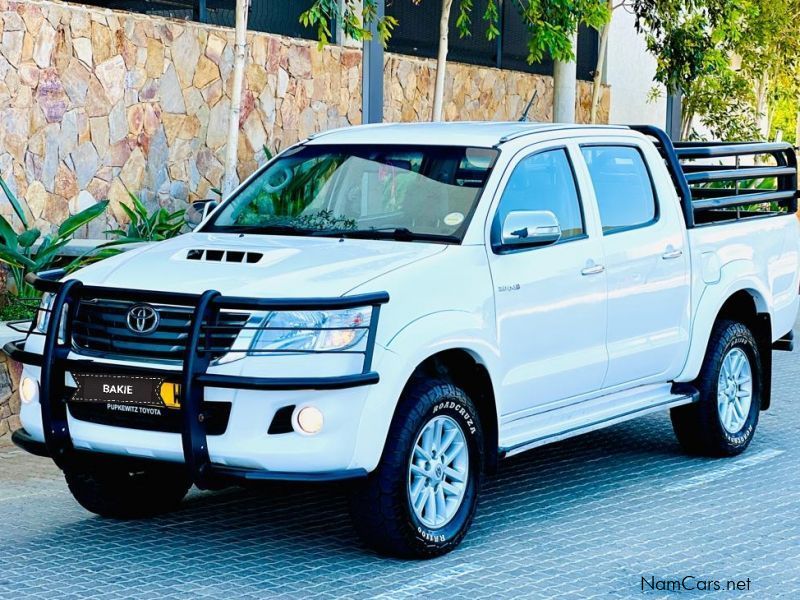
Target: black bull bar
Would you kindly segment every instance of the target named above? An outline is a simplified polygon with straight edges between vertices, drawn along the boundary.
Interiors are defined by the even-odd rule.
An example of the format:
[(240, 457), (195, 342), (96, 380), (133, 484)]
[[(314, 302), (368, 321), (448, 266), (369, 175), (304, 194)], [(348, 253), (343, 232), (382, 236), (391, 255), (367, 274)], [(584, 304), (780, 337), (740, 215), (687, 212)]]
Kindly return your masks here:
[[(48, 310), (51, 317), (43, 334), (37, 332), (33, 320), (28, 335), (45, 335), (42, 354), (25, 351), (24, 340), (7, 343), (3, 350), (11, 359), (41, 368), (39, 393), (45, 442), (43, 447), (23, 430), (16, 431), (15, 441), (32, 453), (50, 456), (62, 470), (74, 461), (86, 459), (87, 452), (73, 447), (67, 417), (68, 388), (65, 381), (67, 371), (157, 377), (176, 382), (181, 386), (181, 435), (184, 458), (190, 477), (199, 487), (210, 487), (231, 482), (261, 480), (328, 480), (341, 479), (365, 474), (348, 471), (304, 474), (252, 470), (213, 464), (210, 459), (202, 406), (205, 387), (256, 390), (333, 390), (376, 384), (379, 380), (379, 374), (371, 369), (380, 307), (390, 300), (387, 291), (331, 298), (272, 299), (225, 296), (211, 289), (201, 294), (126, 289), (86, 285), (77, 280), (59, 281), (64, 271), (50, 271), (25, 278), (38, 290), (55, 294)], [(362, 350), (297, 350), (302, 354), (363, 354), (362, 372), (347, 375), (320, 377), (254, 377), (208, 373), (212, 359), (214, 331), (226, 327), (216, 324), (220, 310), (249, 311), (289, 311), (340, 310), (371, 307), (369, 324), (356, 328), (367, 329), (366, 342)], [(183, 306), (193, 309), (180, 370), (161, 368), (155, 364), (121, 365), (69, 357), (72, 347), (71, 322), (82, 299), (101, 299)], [(303, 327), (304, 330), (322, 330), (326, 327)], [(52, 315), (63, 315), (64, 325)], [(268, 355), (271, 350), (258, 352)]]

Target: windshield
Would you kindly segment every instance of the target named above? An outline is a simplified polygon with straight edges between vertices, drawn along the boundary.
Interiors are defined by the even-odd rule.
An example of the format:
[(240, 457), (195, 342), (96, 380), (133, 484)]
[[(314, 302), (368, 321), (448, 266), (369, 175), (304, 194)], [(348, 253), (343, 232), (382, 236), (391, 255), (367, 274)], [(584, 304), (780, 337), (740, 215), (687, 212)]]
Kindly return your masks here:
[(498, 153), (495, 149), (458, 147), (355, 145), (320, 146), (300, 146), (281, 155), (221, 207), (204, 227), (204, 231), (268, 233), (303, 235), (324, 235), (452, 242), (461, 241)]

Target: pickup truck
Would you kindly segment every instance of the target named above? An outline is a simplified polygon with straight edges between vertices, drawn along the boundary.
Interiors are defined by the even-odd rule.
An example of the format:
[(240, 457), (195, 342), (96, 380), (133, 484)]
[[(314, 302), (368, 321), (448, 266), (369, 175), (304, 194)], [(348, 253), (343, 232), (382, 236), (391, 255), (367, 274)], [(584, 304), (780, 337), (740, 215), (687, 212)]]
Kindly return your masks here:
[(176, 508), (193, 483), (204, 490), (262, 481), (347, 481), (354, 526), (366, 543), (384, 554), (428, 559), (457, 547), (472, 522), (482, 481), (507, 456), (644, 415), (668, 409), (679, 442), (689, 452), (722, 457), (742, 453), (754, 437), (760, 413), (770, 405), (772, 350), (791, 350), (800, 286), (796, 155), (786, 143), (672, 143), (662, 130), (647, 126), (588, 126), (522, 123), (446, 123), (361, 126), (317, 134), (277, 155), (217, 206), (206, 205), (203, 218), (192, 232), (90, 265), (74, 273), (46, 272), (28, 278), (44, 295), (26, 338), (6, 345), (5, 353), (24, 364), (20, 383), (22, 428), (12, 437), (20, 447), (55, 460), (76, 500), (89, 511), (111, 518), (145, 517)]

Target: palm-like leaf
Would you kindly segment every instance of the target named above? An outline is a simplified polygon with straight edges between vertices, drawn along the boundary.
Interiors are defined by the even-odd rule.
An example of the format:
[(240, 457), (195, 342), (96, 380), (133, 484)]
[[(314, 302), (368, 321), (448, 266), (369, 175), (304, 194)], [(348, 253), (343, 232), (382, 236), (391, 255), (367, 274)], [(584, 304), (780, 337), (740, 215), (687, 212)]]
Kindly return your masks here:
[(2, 189), (24, 227), (27, 229), (29, 225), (23, 209), (17, 198), (11, 191), (2, 177), (0, 175), (0, 189)]
[(32, 269), (35, 267), (35, 263), (31, 259), (16, 251), (7, 247), (0, 247), (0, 261), (7, 263), (13, 267), (17, 267), (25, 269)]
[(65, 220), (59, 228), (58, 233), (59, 237), (66, 237), (70, 236), (81, 227), (85, 225), (99, 216), (105, 211), (109, 201), (105, 200), (95, 204), (72, 216)]
[(40, 230), (36, 228), (32, 228), (25, 231), (17, 237), (17, 241), (20, 247), (25, 248), (31, 248), (36, 241), (37, 241), (41, 234)]
[(2, 237), (5, 244), (10, 247), (16, 248), (18, 244), (18, 236), (6, 219), (0, 214), (0, 237)]

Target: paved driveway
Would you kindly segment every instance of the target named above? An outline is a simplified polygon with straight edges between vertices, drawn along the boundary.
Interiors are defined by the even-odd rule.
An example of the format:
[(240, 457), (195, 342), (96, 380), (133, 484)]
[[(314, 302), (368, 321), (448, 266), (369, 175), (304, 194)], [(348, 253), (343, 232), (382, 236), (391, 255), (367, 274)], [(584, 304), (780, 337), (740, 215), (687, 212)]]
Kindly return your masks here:
[(776, 353), (776, 384), (772, 410), (763, 414), (757, 437), (745, 456), (722, 461), (685, 457), (675, 443), (667, 414), (652, 416), (528, 453), (503, 463), (500, 475), (488, 482), (472, 531), (458, 551), (432, 562), (409, 562), (383, 559), (364, 549), (351, 532), (342, 488), (277, 486), (260, 491), (193, 492), (179, 513), (143, 522), (108, 522), (82, 511), (71, 499), (59, 473), (49, 461), (32, 457), (8, 445), (0, 447), (0, 598), (245, 597), (517, 598), (676, 597), (663, 591), (642, 591), (642, 577), (659, 587), (667, 580), (692, 576), (700, 580), (738, 581), (750, 591), (683, 593), (682, 597), (800, 598), (800, 403), (796, 400), (800, 374), (800, 353)]

